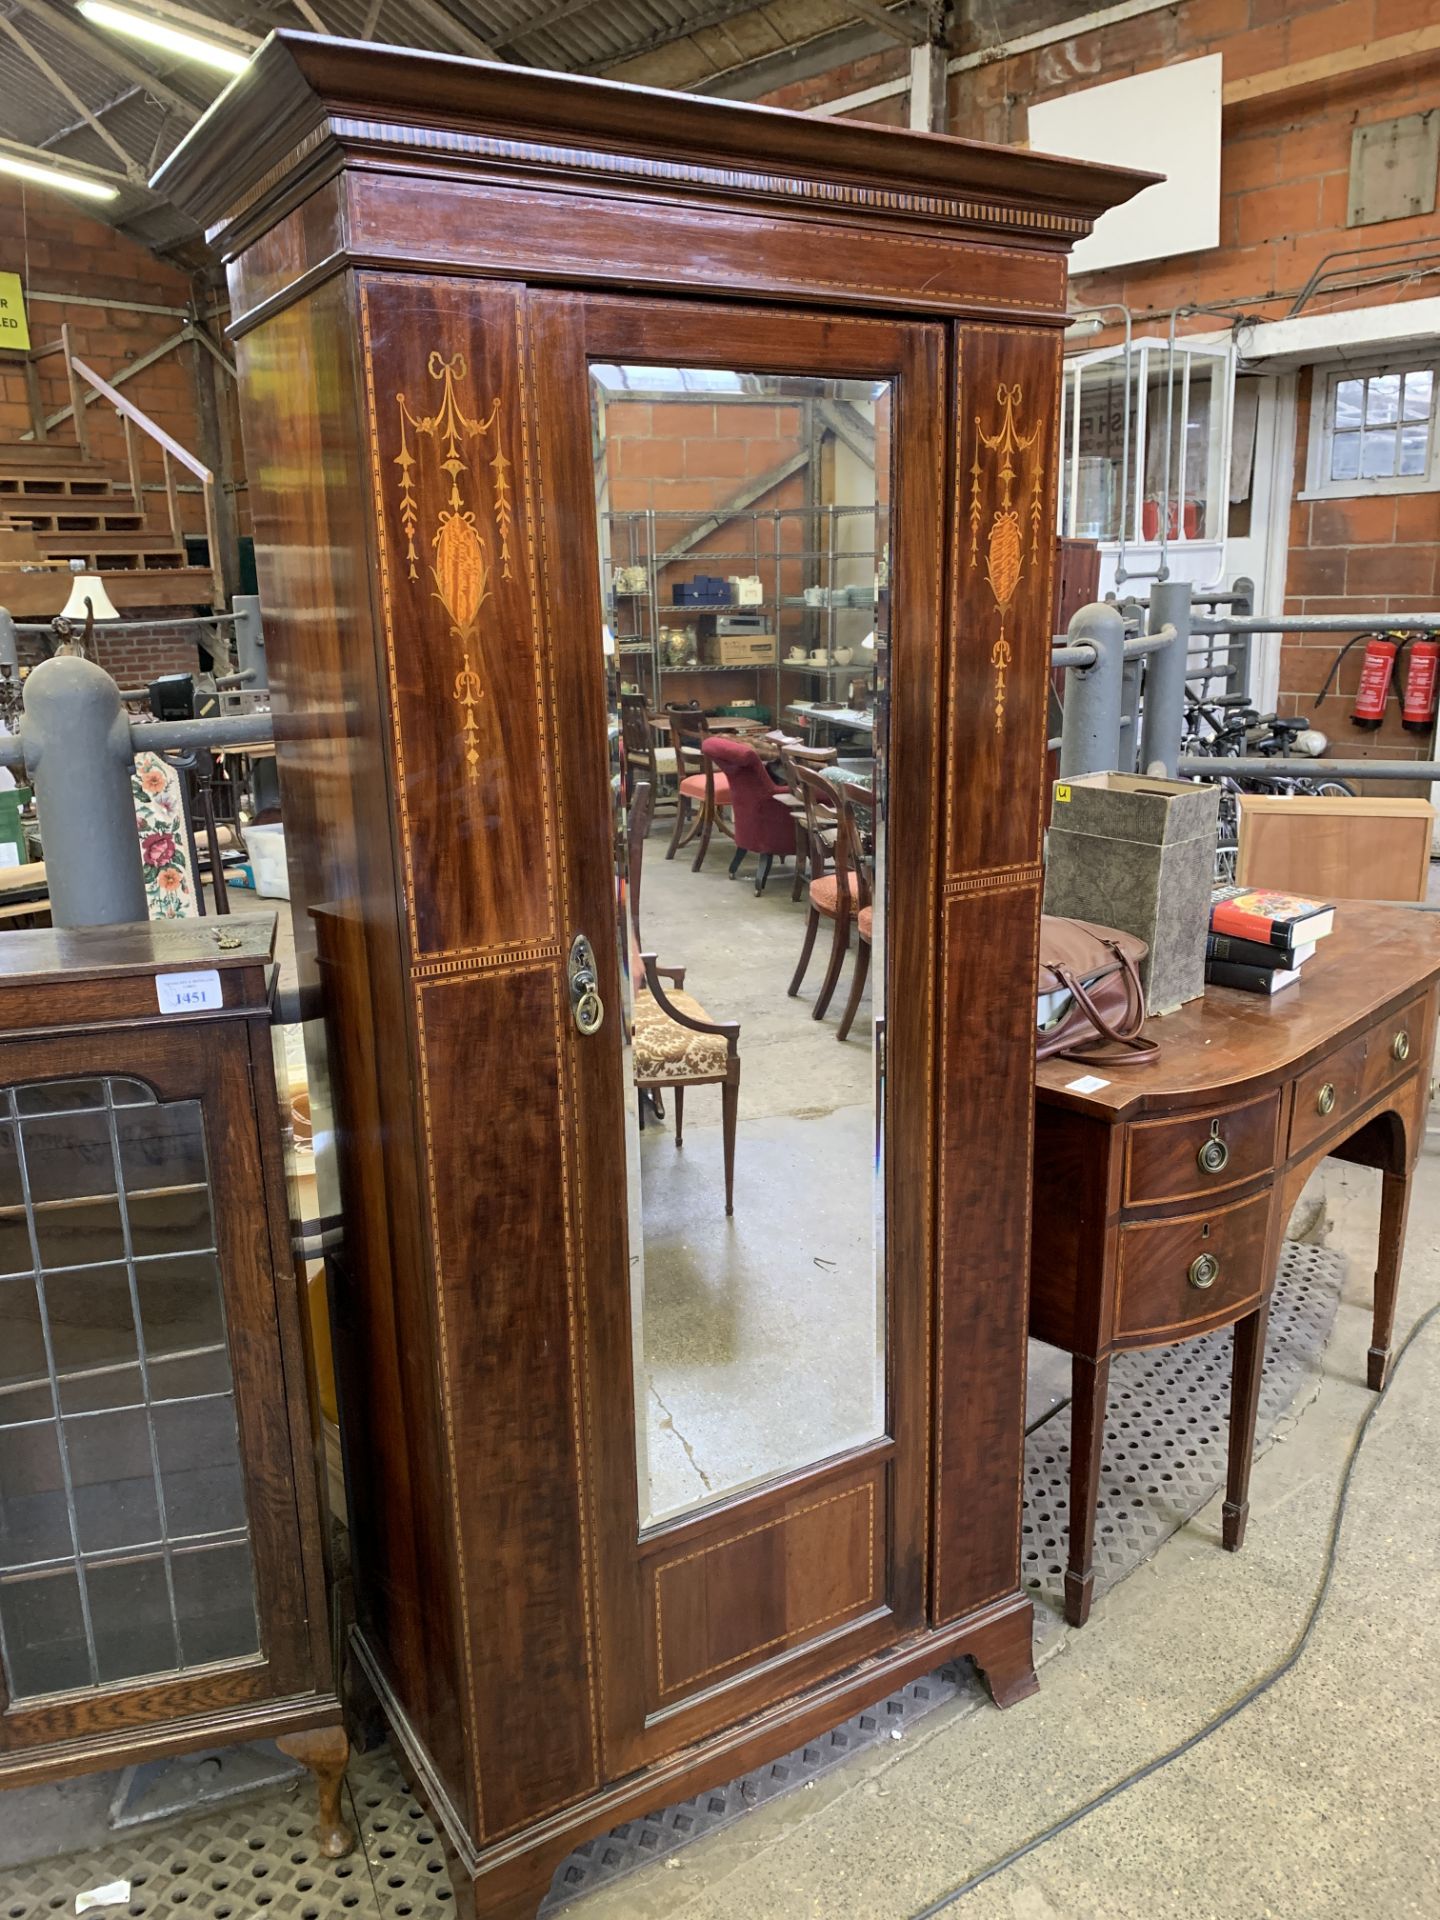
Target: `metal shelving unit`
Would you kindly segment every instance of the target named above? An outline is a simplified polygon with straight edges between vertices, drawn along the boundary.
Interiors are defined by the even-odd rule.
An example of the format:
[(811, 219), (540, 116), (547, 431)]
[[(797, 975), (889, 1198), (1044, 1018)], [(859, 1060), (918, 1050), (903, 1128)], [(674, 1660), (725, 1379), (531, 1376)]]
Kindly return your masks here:
[[(621, 679), (633, 678), (658, 706), (666, 679), (746, 675), (753, 677), (757, 704), (766, 704), (776, 723), (795, 699), (827, 697), (839, 681), (875, 685), (875, 653), (860, 643), (872, 631), (883, 648), (888, 620), (888, 508), (872, 506), (809, 506), (728, 512), (720, 524), (740, 534), (721, 551), (687, 543), (697, 523), (697, 513), (671, 513), (654, 509), (606, 510), (601, 517), (605, 617), (615, 638)], [(666, 633), (686, 631), (691, 621), (746, 614), (773, 615), (774, 660), (723, 664), (697, 656), (676, 660)], [(664, 598), (675, 580), (697, 571), (760, 578), (763, 597), (759, 602), (675, 605)], [(851, 549), (842, 542), (846, 523), (859, 519), (873, 523), (872, 544)], [(647, 586), (643, 591), (613, 585), (618, 571), (644, 567)], [(696, 649), (716, 636), (702, 631), (695, 638)], [(786, 658), (791, 647), (803, 648), (804, 659)], [(841, 663), (832, 656), (847, 649), (854, 657)]]

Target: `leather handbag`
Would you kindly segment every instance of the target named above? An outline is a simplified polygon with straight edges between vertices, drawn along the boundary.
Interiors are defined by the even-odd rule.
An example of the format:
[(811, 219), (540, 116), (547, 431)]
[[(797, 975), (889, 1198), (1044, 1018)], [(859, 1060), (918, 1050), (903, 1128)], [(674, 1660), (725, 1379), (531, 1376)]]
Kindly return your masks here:
[(1159, 1045), (1142, 1034), (1147, 1009), (1138, 966), (1148, 952), (1147, 944), (1129, 933), (1067, 917), (1044, 915), (1041, 920), (1039, 994), (1068, 995), (1052, 1024), (1038, 1031), (1037, 1057), (1042, 1060), (1060, 1055), (1079, 1060), (1151, 1062), (1158, 1056)]

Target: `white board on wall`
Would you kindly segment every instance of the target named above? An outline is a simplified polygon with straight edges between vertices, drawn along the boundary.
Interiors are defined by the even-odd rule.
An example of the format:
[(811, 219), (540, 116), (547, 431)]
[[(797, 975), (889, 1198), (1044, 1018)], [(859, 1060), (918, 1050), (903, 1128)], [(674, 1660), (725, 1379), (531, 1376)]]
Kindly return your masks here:
[(1153, 171), (1167, 176), (1131, 201), (1102, 215), (1093, 234), (1075, 245), (1071, 271), (1078, 274), (1215, 247), (1219, 243), (1222, 59), (1217, 53), (1031, 104), (1028, 115), (1028, 144), (1032, 151)]

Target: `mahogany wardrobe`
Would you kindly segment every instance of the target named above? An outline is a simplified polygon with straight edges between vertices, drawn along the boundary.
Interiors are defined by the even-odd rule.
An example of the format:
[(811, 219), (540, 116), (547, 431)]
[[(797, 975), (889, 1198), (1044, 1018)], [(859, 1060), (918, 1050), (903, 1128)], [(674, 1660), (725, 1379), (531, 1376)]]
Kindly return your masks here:
[[(156, 185), (202, 221), (226, 260), (301, 966), (324, 1001), (345, 1218), (334, 1300), (357, 1587), (356, 1656), (452, 1849), (462, 1907), (479, 1915), (531, 1916), (558, 1862), (584, 1838), (775, 1758), (953, 1655), (972, 1655), (1002, 1706), (1035, 1687), (1020, 1545), (1034, 1008), (1059, 399), (1068, 247), (1147, 177), (950, 139), (308, 36), (276, 34), (164, 167)], [(806, 917), (785, 886), (724, 888), (725, 860), (644, 843), (644, 940), (684, 967), (647, 975), (628, 927), (622, 691), (650, 694), (655, 801), (667, 800), (669, 688), (728, 705), (874, 742), (844, 824), (868, 866), (869, 1009), (839, 1047), (819, 982), (833, 911), (809, 980), (785, 993)], [(730, 1022), (717, 922), (760, 915), (778, 959), (772, 1007)], [(721, 1108), (734, 1156), (734, 1213), (723, 1210)], [(748, 616), (712, 612), (737, 591)]]

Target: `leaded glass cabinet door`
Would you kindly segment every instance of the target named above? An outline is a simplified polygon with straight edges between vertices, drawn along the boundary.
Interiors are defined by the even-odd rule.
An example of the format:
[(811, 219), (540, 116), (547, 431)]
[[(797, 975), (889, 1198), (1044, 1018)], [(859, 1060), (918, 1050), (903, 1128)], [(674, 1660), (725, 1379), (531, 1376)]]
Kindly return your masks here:
[(116, 1733), (196, 1712), (217, 1713), (307, 1690), (306, 1609), (265, 1174), (252, 1080), (247, 1022), (0, 1043), (0, 1650), (4, 1704), (0, 1751), (52, 1742), (103, 1725)]

